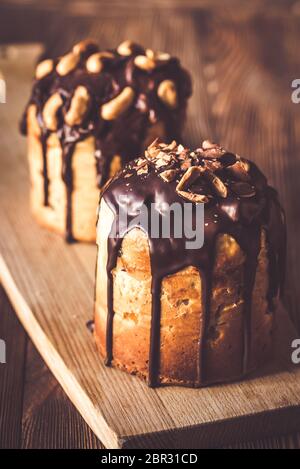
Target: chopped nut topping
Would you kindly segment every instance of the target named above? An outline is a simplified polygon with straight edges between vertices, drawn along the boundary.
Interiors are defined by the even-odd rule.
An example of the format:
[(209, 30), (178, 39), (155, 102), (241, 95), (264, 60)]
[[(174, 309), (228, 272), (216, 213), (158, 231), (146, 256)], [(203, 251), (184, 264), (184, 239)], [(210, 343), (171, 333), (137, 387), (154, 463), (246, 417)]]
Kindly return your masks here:
[(197, 203), (206, 203), (209, 201), (209, 197), (205, 195), (192, 193), (191, 192), (181, 191), (177, 191), (178, 194), (182, 197), (192, 202)]
[(217, 148), (218, 146), (217, 144), (212, 142), (208, 140), (204, 140), (202, 143), (202, 149), (205, 150), (211, 149), (213, 148)]
[(205, 173), (206, 177), (209, 173), (209, 176), (208, 177), (213, 187), (216, 194), (223, 198), (226, 198), (228, 193), (227, 187), (225, 185), (219, 177), (212, 173), (209, 170)]
[(177, 172), (176, 170), (166, 170), (161, 173), (159, 173), (159, 175), (163, 180), (167, 182), (171, 182), (176, 178)]
[(139, 175), (148, 174), (148, 166), (145, 166), (137, 170), (137, 174)]
[(195, 181), (199, 176), (203, 174), (203, 168), (198, 166), (193, 166), (188, 169), (184, 174), (181, 179), (176, 188), (177, 193), (178, 192), (190, 187)]
[(174, 139), (169, 145), (165, 147), (165, 150), (171, 150), (171, 151), (176, 149), (177, 147), (177, 143)]
[(250, 176), (248, 173), (248, 165), (243, 162), (240, 160), (239, 160), (234, 164), (232, 165), (227, 167), (227, 170), (238, 179), (242, 181), (246, 181), (246, 182), (250, 180)]
[[(169, 183), (177, 179), (176, 192), (182, 197), (196, 203), (205, 203), (215, 196), (223, 198), (227, 198), (229, 189), (239, 197), (253, 197), (256, 193), (255, 187), (248, 183), (251, 179), (249, 172), (250, 168), (250, 163), (234, 154), (227, 151), (215, 143), (204, 141), (203, 148), (197, 149), (194, 153), (173, 141), (169, 144), (159, 143), (157, 138), (147, 149), (145, 153), (146, 160), (149, 164), (149, 169), (153, 167), (161, 179)], [(234, 182), (227, 177), (229, 173), (234, 174), (241, 182)], [(202, 178), (202, 181), (197, 182), (197, 178)], [(142, 163), (138, 159), (137, 164)], [(192, 191), (195, 186), (195, 192)]]

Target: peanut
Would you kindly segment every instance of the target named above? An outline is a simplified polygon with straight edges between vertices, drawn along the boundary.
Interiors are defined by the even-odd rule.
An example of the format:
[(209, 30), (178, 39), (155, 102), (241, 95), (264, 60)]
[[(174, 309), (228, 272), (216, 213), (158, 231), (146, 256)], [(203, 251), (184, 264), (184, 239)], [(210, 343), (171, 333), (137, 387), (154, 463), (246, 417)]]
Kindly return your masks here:
[(133, 42), (129, 40), (126, 40), (120, 44), (117, 49), (117, 51), (120, 55), (125, 56), (130, 56), (132, 53), (132, 48), (134, 45), (134, 43)]
[(65, 122), (70, 126), (76, 125), (80, 125), (88, 109), (90, 98), (89, 94), (87, 90), (84, 86), (78, 86), (76, 89), (72, 99), (70, 107), (65, 117)]
[(102, 60), (102, 58), (113, 59), (114, 57), (113, 53), (107, 52), (101, 52), (93, 54), (88, 58), (88, 59), (86, 63), (86, 67), (89, 72), (92, 73), (100, 73), (103, 68), (104, 64)]
[(151, 49), (147, 49), (146, 52), (146, 56), (150, 59), (159, 62), (164, 62), (169, 61), (171, 57), (168, 53), (156, 51), (156, 52)]
[(36, 68), (35, 76), (37, 80), (40, 80), (51, 73), (53, 71), (54, 65), (53, 60), (49, 59), (48, 59), (39, 63)]
[(57, 129), (58, 122), (57, 119), (57, 112), (59, 108), (63, 105), (63, 100), (59, 93), (57, 92), (51, 96), (46, 103), (43, 110), (42, 115), (46, 128), (52, 131), (58, 130)]
[(97, 47), (97, 44), (91, 39), (86, 39), (81, 41), (75, 45), (74, 46), (72, 50), (73, 50), (73, 53), (79, 55), (87, 50), (89, 46), (93, 46)]
[(156, 68), (156, 64), (155, 60), (143, 55), (139, 55), (135, 57), (134, 62), (135, 66), (145, 71), (150, 71)]
[(101, 109), (101, 117), (106, 120), (111, 120), (115, 119), (129, 108), (132, 103), (134, 99), (135, 93), (131, 87), (125, 87), (120, 94), (110, 101), (104, 104)]
[(74, 70), (74, 69), (77, 65), (80, 59), (79, 54), (69, 53), (67, 54), (61, 58), (56, 68), (57, 73), (62, 76), (64, 76)]
[(40, 126), (39, 126), (37, 118), (37, 107), (35, 104), (31, 104), (28, 108), (27, 113), (27, 118), (28, 126), (32, 131), (35, 135), (40, 136), (41, 132)]
[(178, 101), (177, 92), (175, 84), (172, 80), (164, 80), (159, 84), (158, 88), (157, 93), (162, 102), (171, 109), (175, 109), (178, 105)]

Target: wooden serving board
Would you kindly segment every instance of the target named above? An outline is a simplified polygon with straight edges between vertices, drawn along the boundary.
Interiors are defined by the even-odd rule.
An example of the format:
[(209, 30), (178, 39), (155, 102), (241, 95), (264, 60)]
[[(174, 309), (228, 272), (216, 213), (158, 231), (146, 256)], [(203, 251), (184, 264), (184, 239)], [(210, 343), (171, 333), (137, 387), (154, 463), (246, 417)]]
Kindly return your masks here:
[(177, 387), (150, 389), (137, 378), (104, 366), (96, 351), (92, 337), (85, 325), (92, 316), (95, 261), (96, 251), (95, 246), (78, 244), (67, 246), (60, 237), (39, 227), (31, 217), (28, 200), (29, 181), (25, 154), (27, 142), (18, 135), (18, 121), (30, 89), (33, 59), (40, 50), (37, 46), (8, 47), (0, 60), (0, 69), (7, 80), (7, 105), (0, 105), (1, 144), (0, 149), (0, 279), (20, 320), (47, 364), (71, 400), (103, 444), (109, 448), (195, 448), (225, 445), (238, 440), (248, 440), (265, 435), (285, 432), (300, 428), (300, 368), (291, 364), (291, 342), (298, 336), (290, 325), (286, 312), (281, 312), (282, 318), (274, 361), (261, 373), (242, 382), (196, 390)]

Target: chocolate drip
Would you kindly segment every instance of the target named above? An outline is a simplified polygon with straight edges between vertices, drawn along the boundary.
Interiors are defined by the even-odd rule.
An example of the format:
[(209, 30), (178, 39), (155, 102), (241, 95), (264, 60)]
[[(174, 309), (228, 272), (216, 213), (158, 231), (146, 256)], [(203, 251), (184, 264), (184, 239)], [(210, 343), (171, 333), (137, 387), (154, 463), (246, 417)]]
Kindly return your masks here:
[[(103, 186), (110, 177), (111, 163), (115, 155), (119, 155), (123, 166), (142, 151), (149, 128), (159, 122), (165, 126), (165, 139), (179, 138), (184, 120), (187, 100), (191, 93), (191, 84), (189, 75), (181, 67), (177, 59), (171, 57), (164, 59), (152, 58), (156, 65), (153, 69), (145, 70), (138, 68), (134, 62), (137, 55), (146, 55), (146, 50), (139, 45), (131, 44), (129, 55), (122, 55), (116, 50), (105, 51), (101, 59), (102, 66), (99, 72), (90, 72), (87, 68), (87, 62), (90, 56), (96, 53), (98, 49), (95, 43), (82, 42), (73, 49), (79, 58), (76, 66), (65, 75), (61, 76), (55, 69), (59, 61), (54, 62), (52, 72), (35, 82), (23, 121), (26, 123), (28, 107), (33, 104), (36, 108), (38, 123), (42, 132), (41, 140), (43, 153), (44, 205), (48, 205), (48, 192), (49, 184), (47, 168), (47, 139), (51, 133), (46, 127), (43, 117), (43, 111), (48, 99), (57, 92), (64, 103), (57, 112), (57, 127), (55, 131), (59, 137), (63, 152), (64, 180), (67, 192), (67, 204), (66, 237), (67, 241), (73, 241), (72, 226), (72, 192), (73, 188), (72, 167), (72, 155), (78, 142), (90, 136), (95, 138), (96, 179), (99, 187)], [(134, 100), (130, 108), (112, 120), (105, 120), (101, 115), (102, 105), (117, 97), (126, 86), (134, 90)], [(78, 87), (85, 87), (89, 97), (89, 104), (80, 124), (67, 125), (65, 118), (71, 106), (73, 96)], [(163, 80), (172, 80), (176, 85), (178, 96), (178, 105), (176, 109), (170, 109), (162, 102), (157, 93), (158, 87)], [(26, 125), (22, 125), (20, 130), (26, 135)]]
[(62, 144), (62, 178), (65, 183), (66, 187), (66, 198), (67, 202), (66, 213), (66, 242), (71, 243), (75, 241), (73, 236), (72, 225), (72, 203), (73, 183), (73, 179), (72, 160), (75, 147), (74, 143), (64, 146)]
[(44, 206), (48, 206), (49, 204), (49, 182), (48, 173), (47, 152), (47, 144), (48, 132), (45, 132), (41, 137), (42, 150), (43, 164), (43, 171), (44, 191)]
[[(228, 234), (237, 242), (245, 255), (244, 272), (244, 309), (243, 313), (244, 335), (244, 351), (241, 361), (240, 375), (245, 375), (250, 371), (251, 351), (251, 340), (252, 298), (261, 244), (261, 231), (265, 230), (267, 237), (268, 254), (270, 269), (270, 277), (268, 294), (269, 310), (282, 282), (281, 272), (284, 268), (285, 228), (276, 192), (268, 186), (265, 178), (253, 163), (249, 163), (248, 186), (238, 187), (243, 195), (237, 195), (236, 178), (228, 175), (227, 167), (240, 160), (236, 157), (231, 162), (227, 157), (223, 158), (225, 151), (218, 146), (219, 155), (210, 156), (202, 149), (192, 155), (187, 150), (173, 151), (173, 159), (168, 166), (177, 172), (178, 178), (167, 183), (160, 175), (166, 168), (161, 169), (162, 162), (148, 157), (148, 162), (142, 158), (128, 165), (119, 176), (114, 179), (106, 189), (102, 196), (114, 214), (114, 222), (108, 242), (108, 255), (107, 270), (108, 282), (107, 351), (106, 364), (110, 365), (113, 359), (113, 285), (112, 270), (116, 267), (118, 255), (130, 223), (130, 228), (142, 228), (148, 236), (151, 266), (152, 284), (151, 290), (152, 304), (151, 330), (149, 360), (149, 385), (153, 387), (160, 383), (160, 332), (161, 310), (161, 291), (163, 279), (188, 267), (196, 267), (202, 280), (203, 325), (199, 334), (198, 386), (204, 386), (208, 381), (205, 366), (205, 345), (207, 341), (217, 240), (219, 235)], [(186, 248), (187, 237), (176, 238), (172, 232), (170, 238), (151, 238), (151, 225), (144, 226), (132, 225), (133, 221), (145, 204), (149, 209), (151, 203), (165, 202), (170, 205), (177, 202), (183, 208), (185, 201), (176, 189), (181, 176), (183, 161), (185, 169), (191, 164), (204, 169), (209, 166), (227, 186), (227, 197), (221, 197), (210, 191), (206, 181), (194, 181), (189, 191), (200, 193), (205, 190), (209, 200), (205, 205), (205, 237), (203, 248), (194, 250)], [(120, 215), (120, 195), (128, 197), (128, 223), (122, 227)], [(139, 168), (144, 167), (146, 161), (148, 172), (139, 174)], [(160, 220), (161, 216), (157, 204), (155, 209)], [(158, 151), (169, 153), (161, 146)], [(197, 210), (194, 202), (192, 210)]]
[(110, 367), (113, 357), (113, 320), (114, 316), (113, 301), (113, 282), (112, 269), (116, 266), (117, 262), (118, 254), (121, 247), (122, 241), (123, 238), (115, 239), (111, 236), (108, 241), (109, 245), (109, 255), (107, 265), (107, 293), (108, 313), (107, 318), (106, 341), (106, 355), (105, 364)]
[(95, 328), (95, 325), (94, 320), (89, 320), (88, 322), (87, 320), (86, 326), (89, 331), (89, 332), (93, 333)]

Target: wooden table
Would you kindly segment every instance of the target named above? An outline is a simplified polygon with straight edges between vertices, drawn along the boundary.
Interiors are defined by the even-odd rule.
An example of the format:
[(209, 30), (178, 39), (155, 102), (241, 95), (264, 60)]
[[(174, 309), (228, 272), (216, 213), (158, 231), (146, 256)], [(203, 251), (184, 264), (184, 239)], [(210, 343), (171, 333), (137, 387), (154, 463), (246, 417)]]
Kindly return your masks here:
[[(171, 2), (165, 0), (145, 2), (138, 8), (131, 2), (89, 2), (89, 8), (81, 2), (64, 2), (65, 8), (60, 12), (60, 2), (28, 2), (23, 6), (2, 2), (0, 9), (0, 43), (27, 41), (42, 41), (53, 55), (63, 52), (76, 41), (88, 35), (97, 37), (104, 48), (128, 37), (159, 49), (164, 49), (181, 56), (186, 67), (197, 58), (199, 66), (192, 70), (195, 85), (193, 102), (190, 108), (187, 133), (189, 146), (197, 146), (203, 136), (211, 137), (239, 153), (253, 158), (269, 176), (271, 181), (279, 190), (286, 210), (289, 227), (289, 247), (286, 303), (296, 324), (300, 326), (299, 314), (300, 292), (298, 285), (300, 258), (299, 239), (300, 235), (298, 193), (298, 179), (300, 159), (300, 107), (291, 102), (291, 81), (300, 76), (300, 60), (298, 49), (300, 30), (300, 2), (290, 1), (280, 2), (254, 1), (248, 6), (241, 6), (241, 2), (211, 2), (191, 0)], [(91, 432), (40, 358), (14, 315), (5, 294), (1, 288), (0, 293), (0, 337), (6, 340), (9, 366), (0, 366), (0, 447), (49, 448), (101, 448), (101, 444)], [(235, 446), (240, 447), (300, 447), (300, 434), (266, 440)]]

